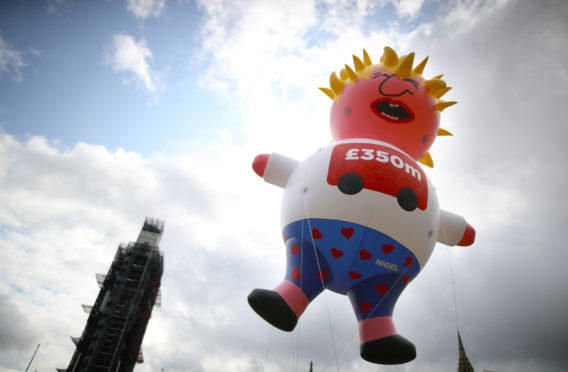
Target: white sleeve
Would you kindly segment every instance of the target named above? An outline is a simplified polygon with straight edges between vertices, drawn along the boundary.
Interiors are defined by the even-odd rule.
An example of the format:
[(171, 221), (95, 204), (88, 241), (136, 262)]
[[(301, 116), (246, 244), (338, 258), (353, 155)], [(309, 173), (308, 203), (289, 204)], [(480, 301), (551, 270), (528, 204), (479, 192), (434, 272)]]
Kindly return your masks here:
[(267, 182), (284, 188), (290, 176), (299, 163), (297, 160), (293, 159), (277, 153), (272, 153), (269, 157), (265, 170), (263, 178)]
[(466, 229), (467, 223), (463, 217), (453, 213), (440, 209), (440, 224), (438, 236), (437, 241), (450, 246), (454, 246), (458, 244), (462, 239), (464, 235)]

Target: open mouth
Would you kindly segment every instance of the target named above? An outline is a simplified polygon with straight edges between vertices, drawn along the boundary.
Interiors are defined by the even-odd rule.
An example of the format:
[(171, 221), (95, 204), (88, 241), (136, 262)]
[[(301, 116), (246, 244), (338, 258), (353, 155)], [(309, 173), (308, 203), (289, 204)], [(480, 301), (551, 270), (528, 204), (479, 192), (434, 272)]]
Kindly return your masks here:
[(410, 109), (401, 101), (395, 101), (388, 98), (382, 98), (371, 103), (371, 108), (376, 115), (385, 120), (394, 123), (400, 123), (400, 124), (409, 122), (414, 119), (414, 115)]

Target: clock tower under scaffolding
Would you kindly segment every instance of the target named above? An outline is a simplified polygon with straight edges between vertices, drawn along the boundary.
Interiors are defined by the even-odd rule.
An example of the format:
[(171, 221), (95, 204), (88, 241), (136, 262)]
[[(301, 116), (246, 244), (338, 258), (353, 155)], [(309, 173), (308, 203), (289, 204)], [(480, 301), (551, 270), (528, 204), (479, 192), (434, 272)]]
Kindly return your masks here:
[(154, 304), (160, 304), (160, 283), (163, 271), (163, 254), (160, 250), (159, 245), (164, 226), (163, 221), (147, 218), (136, 242), (132, 242), (127, 245), (120, 245), (107, 274), (96, 274), (101, 289), (93, 307), (82, 305), (90, 314), (82, 335), (79, 339), (71, 338), (77, 346), (67, 369), (58, 369), (58, 371), (79, 372), (103, 371), (129, 372), (133, 370), (136, 363), (144, 362), (140, 347)]
[(459, 355), (457, 371), (460, 372), (474, 372), (474, 369), (467, 356), (466, 357), (465, 349), (463, 345), (459, 331), (458, 332), (458, 339)]

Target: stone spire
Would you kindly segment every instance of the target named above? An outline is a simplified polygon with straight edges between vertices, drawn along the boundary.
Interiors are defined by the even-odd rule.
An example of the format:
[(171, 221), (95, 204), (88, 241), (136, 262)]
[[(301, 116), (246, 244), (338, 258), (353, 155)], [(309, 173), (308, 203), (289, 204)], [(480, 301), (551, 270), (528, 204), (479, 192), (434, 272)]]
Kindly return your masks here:
[(459, 331), (458, 332), (459, 356), (457, 371), (460, 372), (474, 372), (474, 369), (466, 355)]

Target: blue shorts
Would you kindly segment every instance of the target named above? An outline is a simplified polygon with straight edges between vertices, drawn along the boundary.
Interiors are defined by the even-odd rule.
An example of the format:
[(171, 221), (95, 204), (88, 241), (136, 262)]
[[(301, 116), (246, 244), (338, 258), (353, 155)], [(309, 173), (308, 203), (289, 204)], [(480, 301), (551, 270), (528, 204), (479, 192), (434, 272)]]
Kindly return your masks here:
[(414, 255), (405, 247), (385, 234), (361, 225), (342, 221), (325, 219), (307, 219), (291, 223), (282, 229), (287, 251), (287, 265), (285, 278), (300, 287), (310, 301), (325, 289), (349, 296), (359, 320), (383, 316), (391, 316), (395, 303), (405, 286), (418, 274), (420, 267)]

